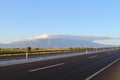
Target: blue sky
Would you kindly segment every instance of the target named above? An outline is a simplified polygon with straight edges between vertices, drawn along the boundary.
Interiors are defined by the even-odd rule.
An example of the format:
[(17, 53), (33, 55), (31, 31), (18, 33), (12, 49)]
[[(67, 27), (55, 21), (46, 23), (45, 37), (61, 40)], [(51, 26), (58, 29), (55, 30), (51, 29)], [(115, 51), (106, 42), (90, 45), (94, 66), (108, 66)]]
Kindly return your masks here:
[(104, 36), (116, 37), (120, 37), (120, 0), (0, 0), (0, 42), (6, 42), (24, 39), (30, 37), (36, 36), (42, 34), (62, 34), (77, 35)]

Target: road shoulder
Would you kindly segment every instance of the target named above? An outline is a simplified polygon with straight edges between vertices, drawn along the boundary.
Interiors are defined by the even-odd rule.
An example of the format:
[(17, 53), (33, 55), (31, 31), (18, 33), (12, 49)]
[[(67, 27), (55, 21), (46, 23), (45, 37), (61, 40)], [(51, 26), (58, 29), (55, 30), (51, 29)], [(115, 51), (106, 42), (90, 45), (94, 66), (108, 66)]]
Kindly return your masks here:
[(89, 80), (120, 80), (120, 60), (114, 64), (99, 74), (91, 79)]

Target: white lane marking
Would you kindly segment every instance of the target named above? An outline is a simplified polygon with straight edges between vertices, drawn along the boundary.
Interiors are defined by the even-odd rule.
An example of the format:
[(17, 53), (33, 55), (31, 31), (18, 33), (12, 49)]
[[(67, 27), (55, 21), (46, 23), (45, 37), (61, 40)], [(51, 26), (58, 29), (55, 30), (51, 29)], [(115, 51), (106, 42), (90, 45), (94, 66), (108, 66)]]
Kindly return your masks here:
[(40, 68), (32, 69), (34, 70), (29, 70), (29, 72), (33, 72), (46, 69), (59, 66), (66, 64), (64, 63), (60, 63), (58, 64), (52, 65)]
[(94, 55), (94, 56), (87, 57), (89, 58), (93, 58), (98, 57), (98, 55)]
[(103, 68), (97, 72), (85, 79), (86, 80), (90, 80), (91, 79), (100, 73), (114, 64), (120, 60), (120, 58), (117, 59)]

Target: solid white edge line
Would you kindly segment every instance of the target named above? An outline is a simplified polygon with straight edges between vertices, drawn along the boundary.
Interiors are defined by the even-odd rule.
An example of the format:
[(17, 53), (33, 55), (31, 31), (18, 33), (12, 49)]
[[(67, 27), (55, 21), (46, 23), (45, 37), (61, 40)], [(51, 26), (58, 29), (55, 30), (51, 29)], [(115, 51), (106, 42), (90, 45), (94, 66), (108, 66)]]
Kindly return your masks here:
[(100, 73), (114, 64), (120, 60), (120, 58), (119, 58), (115, 60), (114, 61), (103, 68), (97, 72), (85, 79), (86, 80), (90, 80), (91, 79)]
[(66, 64), (64, 63), (61, 63), (57, 64), (44, 67), (38, 68), (31, 70), (29, 70), (29, 72), (33, 72), (46, 69), (59, 66)]

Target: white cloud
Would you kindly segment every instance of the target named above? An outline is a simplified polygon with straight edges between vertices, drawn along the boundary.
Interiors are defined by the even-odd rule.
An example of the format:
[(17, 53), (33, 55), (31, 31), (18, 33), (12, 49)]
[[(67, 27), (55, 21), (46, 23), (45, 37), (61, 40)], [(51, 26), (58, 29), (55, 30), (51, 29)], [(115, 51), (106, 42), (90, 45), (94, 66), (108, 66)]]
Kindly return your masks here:
[(106, 45), (111, 45), (120, 46), (120, 39), (108, 39), (104, 40), (97, 40), (93, 41), (93, 42)]

